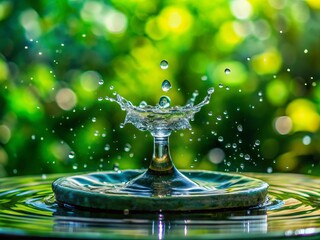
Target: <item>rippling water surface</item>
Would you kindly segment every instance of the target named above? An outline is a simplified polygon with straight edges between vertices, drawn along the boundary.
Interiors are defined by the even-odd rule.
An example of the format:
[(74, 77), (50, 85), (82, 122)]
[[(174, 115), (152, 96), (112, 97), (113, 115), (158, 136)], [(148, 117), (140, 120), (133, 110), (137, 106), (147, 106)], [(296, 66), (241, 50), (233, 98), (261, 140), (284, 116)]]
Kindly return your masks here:
[(63, 175), (45, 175), (38, 177), (23, 177), (5, 178), (0, 180), (0, 238), (4, 239), (10, 235), (20, 238), (27, 237), (41, 237), (97, 239), (133, 238), (148, 239), (190, 238), (199, 239), (225, 239), (278, 238), (286, 237), (290, 238), (303, 237), (310, 239), (320, 239), (320, 178), (305, 175), (283, 174), (246, 174), (266, 181), (270, 186), (268, 196), (269, 200), (262, 206), (258, 208), (230, 210), (206, 211), (179, 213), (155, 212), (151, 213), (131, 212), (125, 209), (121, 212), (97, 212), (85, 210), (79, 210), (66, 206), (59, 206), (55, 202), (51, 188), (52, 181)]

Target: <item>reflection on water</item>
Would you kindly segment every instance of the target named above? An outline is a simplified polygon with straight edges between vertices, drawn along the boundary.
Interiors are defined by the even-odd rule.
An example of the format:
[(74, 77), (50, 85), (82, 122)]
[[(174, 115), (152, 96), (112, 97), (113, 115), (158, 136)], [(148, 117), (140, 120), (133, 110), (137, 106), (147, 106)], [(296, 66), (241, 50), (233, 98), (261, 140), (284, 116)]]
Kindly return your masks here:
[(81, 210), (66, 206), (59, 206), (55, 203), (51, 189), (51, 181), (62, 176), (52, 175), (45, 179), (34, 177), (19, 177), (0, 180), (0, 234), (30, 235), (44, 237), (55, 236), (53, 237), (96, 238), (154, 238), (158, 239), (191, 237), (204, 239), (221, 238), (245, 238), (274, 236), (283, 237), (302, 236), (307, 237), (320, 237), (320, 179), (310, 176), (287, 174), (254, 174), (254, 176), (269, 183), (269, 201), (259, 208), (210, 211), (184, 212), (153, 212), (149, 213), (141, 212), (132, 212), (125, 208), (122, 212), (108, 212)]

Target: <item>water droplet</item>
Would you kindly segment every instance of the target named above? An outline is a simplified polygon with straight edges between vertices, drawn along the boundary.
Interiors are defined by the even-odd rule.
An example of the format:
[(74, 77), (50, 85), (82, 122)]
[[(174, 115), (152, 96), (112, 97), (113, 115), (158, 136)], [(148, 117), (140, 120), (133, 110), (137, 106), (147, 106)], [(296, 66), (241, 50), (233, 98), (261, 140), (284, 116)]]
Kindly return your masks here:
[(221, 82), (219, 85), (219, 88), (223, 88), (223, 84)]
[(170, 81), (168, 80), (164, 80), (162, 83), (162, 90), (166, 92), (170, 90), (172, 86), (171, 85)]
[(259, 146), (260, 144), (260, 140), (256, 140), (255, 143), (256, 146)]
[(131, 146), (128, 142), (127, 144), (125, 144), (124, 150), (125, 152), (129, 152), (131, 148)]
[(232, 71), (228, 68), (227, 68), (224, 70), (225, 74), (230, 74), (231, 72)]
[(207, 92), (208, 94), (212, 94), (214, 92), (214, 88), (212, 87), (208, 89)]
[(75, 153), (72, 151), (71, 151), (68, 156), (70, 158), (68, 159), (73, 159), (75, 157)]
[(101, 78), (98, 83), (100, 84), (98, 85), (103, 85), (104, 82)]
[(143, 108), (147, 106), (147, 102), (145, 101), (141, 101), (141, 103), (139, 105), (140, 108)]
[(32, 140), (35, 140), (36, 138), (35, 134), (34, 136), (33, 134), (31, 137)]
[(309, 145), (311, 142), (311, 137), (307, 135), (303, 137), (302, 141), (304, 145)]
[(251, 158), (249, 154), (245, 154), (244, 157), (245, 160), (250, 160)]
[(112, 85), (108, 88), (111, 90), (115, 89), (114, 88), (114, 86)]
[(272, 167), (268, 167), (267, 169), (267, 173), (272, 173), (273, 172), (273, 168)]
[(205, 75), (204, 74), (201, 78), (202, 81), (207, 81), (208, 77)]
[(96, 122), (96, 117), (93, 117), (92, 120), (92, 122)]
[(104, 148), (105, 151), (109, 151), (110, 149), (110, 145), (108, 144), (106, 144)]
[(75, 170), (77, 170), (78, 166), (76, 163), (74, 164), (73, 164), (72, 168)]
[(114, 171), (118, 172), (119, 170), (119, 164), (118, 163), (114, 163), (113, 168)]
[(212, 111), (209, 111), (208, 114), (210, 116), (214, 115), (213, 114)]
[(305, 54), (308, 53), (308, 49), (304, 49), (304, 52)]
[(170, 107), (170, 102), (171, 102), (170, 98), (166, 96), (162, 96), (159, 101), (159, 106), (162, 108), (166, 108)]
[(168, 68), (168, 62), (165, 60), (162, 60), (160, 63), (161, 70), (162, 68), (163, 70)]
[(217, 118), (218, 121), (221, 121), (222, 119), (221, 115), (218, 115)]
[(221, 136), (219, 136), (218, 139), (219, 142), (223, 142), (224, 138)]
[(241, 132), (243, 131), (243, 127), (240, 123), (237, 127), (237, 129), (240, 133)]

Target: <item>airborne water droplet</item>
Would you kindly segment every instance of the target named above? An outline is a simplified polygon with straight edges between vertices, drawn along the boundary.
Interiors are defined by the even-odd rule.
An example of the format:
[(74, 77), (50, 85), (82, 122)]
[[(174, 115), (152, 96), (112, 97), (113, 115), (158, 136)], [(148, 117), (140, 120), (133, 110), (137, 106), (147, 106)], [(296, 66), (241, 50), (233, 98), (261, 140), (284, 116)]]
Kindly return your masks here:
[(129, 152), (131, 148), (131, 146), (128, 142), (127, 144), (125, 144), (124, 150), (125, 152)]
[(237, 127), (237, 129), (240, 133), (241, 132), (243, 131), (243, 127), (240, 123)]
[(170, 90), (172, 86), (171, 85), (170, 81), (168, 80), (164, 80), (162, 83), (162, 90), (166, 92)]
[(68, 159), (73, 159), (75, 157), (75, 153), (72, 151), (71, 151), (68, 156), (70, 158)]
[(106, 144), (104, 149), (105, 151), (109, 151), (110, 149), (110, 145), (108, 144)]
[(168, 68), (168, 62), (165, 60), (162, 60), (160, 63), (161, 70), (162, 68), (163, 70)]
[(231, 72), (232, 71), (228, 68), (227, 68), (224, 70), (225, 74), (230, 74)]
[(219, 136), (218, 139), (219, 142), (223, 142), (224, 138), (221, 136)]
[(209, 78), (205, 75), (203, 75), (201, 78), (202, 81), (205, 81)]
[(103, 85), (104, 82), (101, 78), (98, 83), (100, 84), (98, 85)]
[(162, 96), (159, 101), (159, 106), (162, 108), (166, 108), (170, 107), (170, 102), (171, 102), (170, 98), (166, 96)]
[(244, 159), (246, 160), (250, 160), (250, 158), (251, 158), (249, 154), (245, 154)]
[(214, 92), (214, 88), (212, 87), (208, 89), (207, 92), (208, 94), (212, 94)]

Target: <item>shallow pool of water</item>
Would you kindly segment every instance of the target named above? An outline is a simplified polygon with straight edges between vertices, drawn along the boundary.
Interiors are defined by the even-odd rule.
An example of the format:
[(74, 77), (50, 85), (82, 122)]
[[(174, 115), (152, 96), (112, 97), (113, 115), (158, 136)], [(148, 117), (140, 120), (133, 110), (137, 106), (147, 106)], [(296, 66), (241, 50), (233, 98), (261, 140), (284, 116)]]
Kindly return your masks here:
[(28, 177), (16, 177), (0, 179), (0, 237), (4, 239), (9, 237), (26, 238), (32, 239), (36, 237), (44, 237), (86, 239), (121, 239), (125, 238), (154, 239), (183, 239), (187, 238), (200, 239), (241, 239), (264, 238), (297, 238), (304, 237), (308, 239), (320, 239), (320, 178), (305, 175), (287, 174), (246, 174), (246, 175), (259, 178), (269, 184), (268, 202), (259, 208), (188, 212), (178, 213), (170, 212), (131, 212), (126, 209), (120, 212), (108, 212), (81, 210), (66, 206), (59, 206), (55, 201), (51, 188), (51, 184), (54, 180), (64, 175), (47, 175)]

